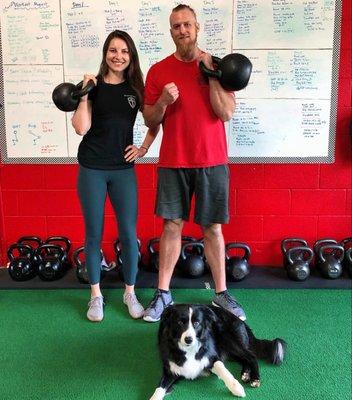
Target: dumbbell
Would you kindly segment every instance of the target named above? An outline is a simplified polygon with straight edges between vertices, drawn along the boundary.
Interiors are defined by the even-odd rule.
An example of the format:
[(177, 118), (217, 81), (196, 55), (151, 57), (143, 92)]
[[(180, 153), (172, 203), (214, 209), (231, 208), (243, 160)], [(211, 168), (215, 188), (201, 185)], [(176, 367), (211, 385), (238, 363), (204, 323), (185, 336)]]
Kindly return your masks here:
[(287, 273), (288, 278), (295, 281), (305, 281), (310, 275), (310, 263), (313, 258), (313, 250), (309, 247), (304, 239), (298, 238), (287, 238), (281, 241), (281, 248), (283, 256), (283, 264)]
[[(226, 275), (229, 280), (237, 282), (243, 280), (250, 272), (249, 260), (251, 252), (250, 248), (247, 244), (238, 242), (231, 242), (226, 244), (225, 248), (226, 268)], [(243, 250), (243, 256), (230, 256), (229, 253), (231, 249), (240, 249), (241, 253)]]

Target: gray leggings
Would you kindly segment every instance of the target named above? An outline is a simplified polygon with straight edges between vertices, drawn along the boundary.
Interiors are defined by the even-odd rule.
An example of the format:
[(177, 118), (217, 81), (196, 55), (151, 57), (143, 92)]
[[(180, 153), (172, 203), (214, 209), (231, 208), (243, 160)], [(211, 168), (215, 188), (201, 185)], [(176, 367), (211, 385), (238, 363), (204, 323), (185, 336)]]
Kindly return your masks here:
[(117, 217), (119, 237), (122, 250), (123, 273), (126, 285), (134, 285), (136, 280), (138, 266), (138, 249), (136, 231), (137, 209), (137, 191), (136, 178), (134, 168), (115, 170), (103, 170), (91, 169), (80, 166), (78, 177), (78, 193), (84, 217), (86, 237), (85, 240), (85, 251), (86, 263), (90, 284), (95, 284), (100, 282), (100, 274), (101, 258), (100, 251), (103, 228), (105, 203), (107, 194), (108, 194), (116, 216)]

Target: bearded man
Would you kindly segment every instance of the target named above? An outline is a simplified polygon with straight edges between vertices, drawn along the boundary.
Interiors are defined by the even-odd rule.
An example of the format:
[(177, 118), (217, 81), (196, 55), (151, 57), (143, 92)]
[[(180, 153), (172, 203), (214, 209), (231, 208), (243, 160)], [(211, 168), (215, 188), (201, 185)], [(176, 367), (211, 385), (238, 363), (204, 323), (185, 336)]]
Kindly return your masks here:
[(188, 5), (180, 4), (172, 10), (170, 17), (170, 33), (177, 49), (174, 53), (151, 67), (146, 77), (145, 96), (143, 113), (146, 126), (154, 128), (162, 123), (163, 135), (159, 157), (157, 195), (155, 213), (164, 219), (164, 225), (159, 247), (159, 266), (158, 287), (152, 300), (144, 315), (144, 320), (150, 322), (158, 321), (164, 309), (173, 302), (169, 288), (174, 269), (180, 254), (183, 224), (189, 219), (192, 197), (195, 196), (194, 222), (203, 228), (205, 255), (211, 270), (215, 285), (214, 305), (225, 308), (243, 320), (247, 319), (241, 306), (227, 291), (226, 284), (224, 242), (221, 225), (229, 220), (228, 202), (229, 188), (229, 175), (227, 145), (224, 122), (230, 119), (235, 109), (235, 93), (224, 90), (215, 78), (204, 79), (199, 69), (199, 62), (202, 61), (208, 69), (213, 69), (211, 55), (202, 51), (197, 44), (197, 38), (200, 27), (194, 10)]

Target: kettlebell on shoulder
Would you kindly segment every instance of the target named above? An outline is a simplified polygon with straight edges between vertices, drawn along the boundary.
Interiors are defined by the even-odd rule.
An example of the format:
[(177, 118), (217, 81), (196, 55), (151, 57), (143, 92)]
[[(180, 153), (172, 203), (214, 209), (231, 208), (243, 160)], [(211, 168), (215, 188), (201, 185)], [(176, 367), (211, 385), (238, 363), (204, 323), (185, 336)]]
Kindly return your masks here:
[(74, 111), (78, 106), (81, 97), (87, 94), (94, 88), (95, 84), (93, 80), (89, 80), (86, 86), (83, 89), (83, 81), (79, 82), (76, 86), (72, 83), (64, 82), (55, 87), (52, 93), (52, 99), (56, 107), (60, 110), (66, 112)]
[(216, 67), (216, 69), (212, 70), (206, 67), (203, 62), (200, 62), (199, 67), (204, 76), (216, 78), (225, 90), (234, 91), (238, 91), (244, 89), (248, 84), (252, 70), (252, 63), (247, 57), (239, 53), (235, 53), (227, 55), (221, 59), (212, 55), (212, 60)]

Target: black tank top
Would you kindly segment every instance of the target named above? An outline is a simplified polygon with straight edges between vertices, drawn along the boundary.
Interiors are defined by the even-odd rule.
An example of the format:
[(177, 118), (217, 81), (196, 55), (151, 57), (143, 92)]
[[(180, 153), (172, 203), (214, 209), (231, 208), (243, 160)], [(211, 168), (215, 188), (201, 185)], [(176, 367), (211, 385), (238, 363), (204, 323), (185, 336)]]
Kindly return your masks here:
[(88, 99), (92, 101), (92, 122), (91, 127), (88, 132), (84, 135), (78, 150), (78, 161), (83, 167), (98, 169), (123, 169), (133, 167), (134, 163), (126, 162), (124, 159), (125, 150), (126, 146), (133, 144), (133, 128), (139, 107), (137, 94), (127, 81), (117, 84), (109, 84), (104, 82), (102, 78), (98, 78), (97, 86), (88, 94)]

